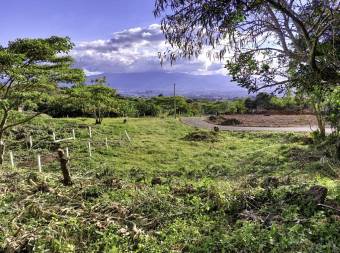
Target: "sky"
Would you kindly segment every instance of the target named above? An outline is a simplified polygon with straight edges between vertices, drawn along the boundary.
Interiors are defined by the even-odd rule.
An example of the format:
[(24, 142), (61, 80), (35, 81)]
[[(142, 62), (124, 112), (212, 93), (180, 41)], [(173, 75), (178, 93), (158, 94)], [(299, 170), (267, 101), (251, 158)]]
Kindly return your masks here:
[(0, 42), (4, 44), (11, 40), (22, 37), (47, 37), (52, 35), (69, 36), (76, 42), (108, 38), (111, 33), (134, 27), (144, 27), (157, 22), (152, 13), (154, 4), (154, 0), (1, 0), (1, 7), (2, 11), (0, 17)]
[[(2, 12), (0, 16), (0, 43), (5, 46), (7, 42), (19, 38), (45, 38), (53, 35), (62, 36), (69, 36), (76, 46), (71, 53), (75, 60), (75, 67), (82, 68), (88, 76), (99, 74), (118, 74), (125, 75), (135, 73), (166, 73), (211, 76), (225, 74), (222, 62), (216, 62), (209, 59), (205, 53), (195, 59), (190, 61), (182, 59), (172, 66), (168, 64), (161, 66), (158, 56), (158, 52), (162, 52), (168, 48), (160, 28), (160, 21), (153, 16), (154, 0), (1, 0)], [(190, 79), (181, 81), (185, 84)]]

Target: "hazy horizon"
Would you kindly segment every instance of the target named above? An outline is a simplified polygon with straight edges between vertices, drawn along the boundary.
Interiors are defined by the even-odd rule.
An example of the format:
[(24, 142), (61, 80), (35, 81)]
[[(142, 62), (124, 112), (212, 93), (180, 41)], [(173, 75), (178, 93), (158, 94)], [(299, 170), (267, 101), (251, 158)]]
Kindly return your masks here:
[[(167, 46), (163, 35), (160, 29), (159, 21), (153, 15), (154, 0), (137, 1), (139, 0), (125, 1), (119, 0), (115, 1), (103, 0), (100, 4), (88, 1), (82, 1), (78, 0), (70, 1), (63, 0), (56, 2), (37, 0), (26, 2), (18, 0), (3, 2), (4, 8), (9, 10), (0, 16), (0, 24), (3, 28), (0, 32), (0, 41), (3, 46), (8, 42), (17, 38), (29, 37), (33, 38), (55, 36), (69, 36), (76, 46), (71, 53), (75, 60), (75, 66), (83, 69), (87, 76), (102, 74), (120, 76), (119, 80), (130, 80), (119, 84), (111, 83), (113, 87), (118, 85), (121, 90), (132, 90), (140, 92), (149, 92), (145, 88), (148, 84), (139, 79), (131, 80), (136, 73), (143, 74), (158, 73), (164, 77), (158, 88), (153, 83), (153, 90), (167, 92), (163, 89), (165, 81), (171, 86), (174, 82), (178, 82), (177, 75), (183, 74), (179, 87), (183, 83), (192, 88), (188, 92), (198, 95), (207, 95), (207, 90), (225, 93), (230, 89), (233, 97), (245, 94), (246, 90), (236, 86), (236, 84), (230, 85), (230, 81), (225, 71), (223, 62), (212, 60), (204, 53), (196, 59), (190, 60), (179, 59), (172, 67), (169, 63), (161, 66), (157, 53), (164, 51)], [(121, 87), (125, 82), (128, 88)], [(136, 83), (135, 87), (131, 89), (132, 83)], [(144, 80), (151, 80), (152, 75)], [(16, 19), (11, 18), (15, 12)], [(206, 84), (206, 89), (202, 88)], [(225, 82), (225, 86), (221, 86)]]

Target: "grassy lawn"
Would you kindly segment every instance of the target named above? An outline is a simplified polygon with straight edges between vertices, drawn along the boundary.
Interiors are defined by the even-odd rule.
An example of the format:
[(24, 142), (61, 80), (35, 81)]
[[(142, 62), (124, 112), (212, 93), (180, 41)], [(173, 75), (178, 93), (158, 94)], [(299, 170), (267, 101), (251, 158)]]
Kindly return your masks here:
[[(10, 168), (7, 157), (6, 164), (0, 171), (0, 251), (23, 250), (38, 252), (240, 252), (340, 252), (340, 217), (333, 209), (317, 207), (305, 194), (312, 185), (326, 186), (328, 190), (326, 204), (334, 207), (340, 204), (339, 164), (321, 157), (324, 150), (312, 149), (309, 136), (300, 134), (258, 133), (237, 133), (225, 132), (216, 134), (216, 141), (189, 141), (184, 137), (196, 130), (171, 119), (129, 119), (126, 124), (120, 119), (105, 119), (101, 126), (93, 125), (93, 119), (47, 119), (41, 118), (22, 129), (18, 129), (9, 137), (7, 150), (13, 150), (17, 168)], [(72, 128), (76, 129), (76, 141), (61, 142), (61, 148), (68, 147), (70, 152), (70, 167), (74, 184), (67, 188), (60, 183), (61, 174), (58, 162), (54, 157), (58, 147), (51, 142), (51, 133), (55, 130), (57, 138), (72, 137)], [(92, 157), (89, 157), (87, 148), (88, 136), (86, 125), (93, 126)], [(20, 130), (33, 136), (33, 149), (29, 151), (23, 141)], [(43, 173), (38, 173), (35, 158), (37, 153), (42, 155)], [(125, 129), (132, 139), (131, 143), (126, 139)], [(105, 148), (105, 138), (109, 139), (109, 148)]]

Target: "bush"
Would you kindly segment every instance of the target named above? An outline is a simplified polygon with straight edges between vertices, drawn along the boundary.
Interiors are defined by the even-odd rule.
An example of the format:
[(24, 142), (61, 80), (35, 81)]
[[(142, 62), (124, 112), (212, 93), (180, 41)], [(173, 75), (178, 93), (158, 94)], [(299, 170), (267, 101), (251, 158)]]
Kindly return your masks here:
[(226, 119), (219, 124), (222, 125), (227, 126), (231, 126), (240, 125), (241, 124), (241, 120), (240, 122), (239, 120), (234, 118), (229, 118), (231, 119)]
[(199, 131), (192, 132), (188, 134), (184, 137), (184, 140), (191, 141), (199, 141), (214, 142), (218, 141), (218, 136), (217, 132), (209, 131), (211, 132), (205, 131), (197, 130)]

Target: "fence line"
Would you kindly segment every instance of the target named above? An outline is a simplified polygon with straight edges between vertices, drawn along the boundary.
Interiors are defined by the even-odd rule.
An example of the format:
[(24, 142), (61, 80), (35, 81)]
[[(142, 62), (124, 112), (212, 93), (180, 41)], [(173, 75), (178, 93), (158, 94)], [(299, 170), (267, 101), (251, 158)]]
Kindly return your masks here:
[[(40, 153), (44, 150), (35, 150), (34, 148), (40, 145), (53, 145), (53, 143), (60, 143), (64, 141), (76, 140), (76, 132), (75, 128), (66, 128), (71, 130), (72, 137), (57, 140), (56, 136), (56, 132), (52, 132), (52, 141), (51, 137), (47, 138), (40, 139), (34, 139), (32, 134), (28, 135), (25, 139), (21, 140), (12, 140), (13, 136), (10, 135), (11, 139), (7, 140), (7, 142), (12, 148), (13, 146), (22, 143), (26, 143), (29, 149), (29, 154), (27, 155), (15, 158), (13, 150), (9, 150), (9, 163), (12, 168), (14, 168), (16, 164), (20, 165), (24, 163), (29, 163), (30, 165), (37, 164), (38, 170), (40, 172), (42, 172), (43, 163), (44, 161), (43, 157), (51, 156), (51, 152), (46, 152)], [(125, 139), (131, 144), (131, 138), (126, 130), (121, 134), (119, 139), (109, 140), (106, 133), (102, 133), (93, 129), (89, 125), (88, 130), (88, 135), (90, 138), (90, 140), (85, 140), (79, 139), (78, 143), (87, 141), (87, 145), (82, 146), (87, 148), (87, 152), (82, 148), (72, 148), (73, 152), (79, 152), (81, 153), (85, 151), (89, 155), (85, 156), (76, 156), (72, 155), (72, 159), (82, 159), (92, 157), (94, 148), (96, 145), (105, 146), (105, 150), (109, 150), (110, 146), (115, 145), (122, 145), (121, 141)], [(70, 158), (70, 152), (69, 147), (65, 147), (65, 154), (67, 158)], [(101, 140), (95, 140), (93, 133), (101, 138)]]

